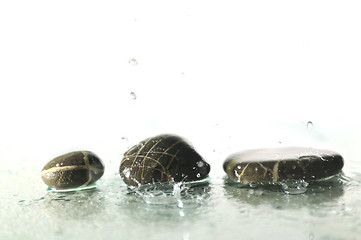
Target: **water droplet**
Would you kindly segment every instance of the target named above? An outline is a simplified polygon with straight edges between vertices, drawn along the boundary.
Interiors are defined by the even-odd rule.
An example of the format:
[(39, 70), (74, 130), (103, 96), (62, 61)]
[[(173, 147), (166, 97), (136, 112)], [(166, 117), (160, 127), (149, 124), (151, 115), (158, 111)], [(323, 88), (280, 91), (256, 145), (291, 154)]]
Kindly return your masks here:
[(239, 170), (242, 168), (241, 165), (237, 165), (239, 166), (235, 167)]
[(201, 177), (201, 174), (199, 173), (198, 172), (196, 176), (198, 177), (196, 178), (199, 178)]
[(132, 66), (134, 66), (138, 65), (138, 63), (136, 59), (133, 58), (129, 60), (129, 64)]
[(60, 166), (58, 162), (56, 165), (56, 167), (59, 167)]
[(204, 166), (204, 162), (202, 161), (198, 161), (197, 164), (198, 167), (200, 168)]
[(313, 124), (312, 121), (308, 121), (307, 123), (307, 127), (308, 129), (312, 129), (313, 128)]
[(128, 178), (130, 177), (130, 170), (129, 169), (125, 169), (123, 172), (123, 173), (127, 179)]
[(184, 204), (182, 200), (178, 199), (177, 201), (177, 205), (179, 208), (183, 208), (184, 206)]
[(307, 191), (307, 187), (309, 184), (310, 183), (303, 181), (305, 180), (297, 180), (295, 181), (288, 181), (281, 184), (282, 188), (282, 189), (284, 192), (284, 193), (292, 195), (293, 194), (301, 194), (306, 192)]
[(135, 100), (137, 97), (135, 93), (136, 92), (131, 92), (130, 94), (130, 98), (131, 100)]

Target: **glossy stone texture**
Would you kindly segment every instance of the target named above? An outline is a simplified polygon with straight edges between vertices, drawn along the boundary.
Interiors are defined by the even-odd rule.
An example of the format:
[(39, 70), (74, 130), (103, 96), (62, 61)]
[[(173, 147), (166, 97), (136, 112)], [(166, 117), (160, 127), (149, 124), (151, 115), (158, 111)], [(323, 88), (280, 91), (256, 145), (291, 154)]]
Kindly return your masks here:
[(41, 173), (42, 178), (45, 184), (47, 184), (50, 188), (61, 189), (75, 188), (80, 187), (84, 187), (94, 183), (103, 175), (104, 171), (104, 166), (102, 162), (94, 153), (87, 151), (77, 151), (75, 152), (71, 152), (57, 157), (46, 164), (43, 169)]
[(283, 148), (257, 149), (240, 152), (230, 156), (224, 161), (223, 166), (224, 170), (232, 180), (245, 183), (253, 183), (276, 182), (290, 180), (315, 180), (329, 177), (340, 172), (344, 164), (342, 156), (334, 151), (313, 149), (314, 148), (292, 147), (285, 147)]
[(185, 140), (178, 136), (165, 134), (146, 139), (133, 147), (126, 152), (120, 166), (120, 176), (126, 184), (133, 186), (138, 186), (158, 182), (168, 182), (172, 181), (176, 182), (185, 181), (192, 181), (204, 179), (210, 171), (210, 166)]

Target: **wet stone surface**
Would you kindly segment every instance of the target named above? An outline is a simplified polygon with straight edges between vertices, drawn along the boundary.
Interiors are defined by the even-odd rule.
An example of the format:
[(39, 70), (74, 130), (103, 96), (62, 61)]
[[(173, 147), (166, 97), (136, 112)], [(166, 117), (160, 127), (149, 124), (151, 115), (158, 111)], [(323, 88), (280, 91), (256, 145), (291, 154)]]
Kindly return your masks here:
[(186, 142), (183, 138), (173, 135), (164, 134), (146, 139), (133, 147), (126, 152), (120, 166), (120, 175), (124, 182), (131, 186), (138, 186), (160, 182), (185, 182), (201, 180), (207, 177), (210, 170), (210, 165), (195, 151), (193, 147)]
[(41, 175), (42, 179), (46, 185), (53, 189), (68, 189), (88, 186), (94, 183), (101, 178), (104, 172), (104, 166), (101, 160), (94, 153), (87, 151), (77, 151), (75, 152), (71, 152), (57, 157), (52, 160), (46, 164), (42, 170)]
[(322, 150), (310, 148), (296, 147), (285, 147), (283, 148), (257, 149), (245, 151), (233, 154), (226, 159), (223, 164), (223, 168), (229, 177), (231, 179), (238, 182), (249, 183), (280, 182), (290, 180), (302, 180), (306, 181), (326, 178), (334, 175), (340, 172), (344, 165), (342, 156), (336, 152), (328, 150)]

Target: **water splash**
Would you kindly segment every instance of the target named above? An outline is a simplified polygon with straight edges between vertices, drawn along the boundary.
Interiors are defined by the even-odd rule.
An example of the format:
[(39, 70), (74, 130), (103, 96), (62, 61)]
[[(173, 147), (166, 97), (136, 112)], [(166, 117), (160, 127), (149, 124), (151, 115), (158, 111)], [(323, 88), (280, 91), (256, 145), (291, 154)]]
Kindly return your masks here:
[(309, 183), (303, 180), (295, 180), (293, 181), (288, 181), (281, 183), (282, 191), (283, 189), (284, 193), (292, 195), (298, 194), (302, 194), (306, 192), (308, 187)]
[(312, 129), (313, 127), (313, 122), (312, 121), (308, 121), (307, 124), (306, 124), (308, 129)]
[(197, 181), (191, 182), (180, 182), (160, 183), (156, 183), (138, 187), (139, 188), (131, 188), (131, 191), (141, 198), (145, 202), (149, 205), (172, 205), (182, 209), (186, 207), (195, 207), (200, 205), (209, 194), (210, 189), (209, 184), (209, 178), (204, 180)]
[(184, 186), (180, 183), (173, 183), (175, 184), (167, 183), (154, 183), (156, 184), (151, 184), (143, 186), (138, 187), (133, 189), (136, 195), (137, 195), (143, 199), (148, 205), (173, 205), (175, 204), (183, 206), (183, 203), (179, 203), (180, 197), (180, 192), (183, 190)]

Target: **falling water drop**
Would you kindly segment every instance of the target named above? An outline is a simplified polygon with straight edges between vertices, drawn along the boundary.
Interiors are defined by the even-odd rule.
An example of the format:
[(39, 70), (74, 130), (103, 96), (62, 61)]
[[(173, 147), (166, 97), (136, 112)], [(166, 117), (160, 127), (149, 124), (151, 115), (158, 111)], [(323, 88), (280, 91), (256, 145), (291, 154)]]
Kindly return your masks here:
[(126, 137), (121, 137), (121, 142), (125, 144), (129, 142), (128, 138)]
[(307, 123), (307, 127), (308, 129), (312, 129), (313, 128), (313, 124), (312, 121), (308, 121)]
[(137, 97), (135, 93), (136, 92), (131, 92), (130, 94), (130, 98), (131, 100), (135, 100)]
[(132, 66), (134, 66), (138, 65), (138, 63), (136, 59), (133, 58), (129, 60), (129, 64)]

